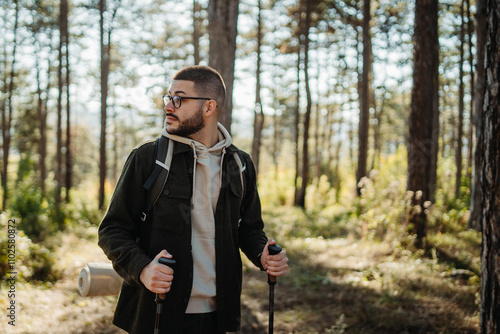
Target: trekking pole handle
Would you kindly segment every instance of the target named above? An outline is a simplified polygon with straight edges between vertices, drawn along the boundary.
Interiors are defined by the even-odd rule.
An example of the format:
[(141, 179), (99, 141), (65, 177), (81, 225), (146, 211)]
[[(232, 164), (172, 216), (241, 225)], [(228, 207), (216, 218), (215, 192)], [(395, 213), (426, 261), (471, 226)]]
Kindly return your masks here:
[(281, 252), (282, 250), (282, 249), (279, 245), (275, 244), (271, 244), (273, 245), (268, 245), (268, 250), (270, 255), (275, 255)]
[[(171, 258), (161, 257), (158, 259), (158, 263), (169, 266), (170, 267), (173, 269), (175, 264), (176, 264), (176, 261), (173, 259)], [(165, 294), (156, 294), (156, 299), (154, 300), (158, 303), (161, 303), (165, 301)]]
[[(275, 244), (271, 244), (273, 245), (268, 245), (268, 249), (269, 255), (274, 255), (279, 254), (282, 250), (282, 249), (279, 245)], [(269, 285), (273, 285), (276, 284), (276, 277), (272, 275), (268, 274), (268, 283)]]
[(175, 263), (177, 262), (173, 259), (172, 258), (160, 257), (158, 260), (159, 263), (165, 265), (169, 266), (169, 267), (173, 268), (173, 265), (177, 264)]

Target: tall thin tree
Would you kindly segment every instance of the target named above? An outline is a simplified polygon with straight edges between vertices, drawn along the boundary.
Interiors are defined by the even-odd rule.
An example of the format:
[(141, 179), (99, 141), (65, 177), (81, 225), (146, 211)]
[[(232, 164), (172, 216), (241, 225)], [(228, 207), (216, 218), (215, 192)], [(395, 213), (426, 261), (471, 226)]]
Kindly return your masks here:
[(500, 334), (500, 204), (500, 167), (498, 163), (500, 159), (500, 96), (497, 91), (500, 84), (500, 33), (498, 27), (498, 23), (500, 19), (500, 7), (497, 1), (488, 0), (487, 5), (487, 23), (486, 63), (485, 68), (487, 74), (485, 78), (486, 82), (485, 99), (481, 130), (483, 134), (483, 149), (480, 153), (483, 157), (481, 182), (482, 208), (482, 215), (481, 219), (483, 235), (481, 250), (482, 269), (481, 280), (481, 297), (480, 318), (481, 334)]
[(363, 42), (363, 59), (362, 80), (360, 90), (360, 111), (358, 135), (359, 140), (358, 155), (358, 163), (356, 175), (357, 187), (358, 196), (362, 192), (359, 183), (360, 179), (367, 175), (368, 135), (369, 137), (369, 108), (370, 94), (369, 87), (371, 63), (371, 42), (370, 23), (371, 19), (370, 4), (370, 0), (364, 0), (363, 9), (362, 38)]
[(474, 55), (473, 26), (474, 26), (471, 15), (471, 9), (470, 0), (465, 0), (466, 6), (467, 28), (469, 56), (468, 58), (470, 71), (470, 118), (468, 136), (468, 152), (466, 172), (467, 178), (472, 179), (473, 141), (473, 121), (475, 112), (474, 108), (475, 102), (475, 83), (474, 60)]
[[(60, 4), (59, 21), (59, 35), (57, 79), (58, 85), (57, 112), (57, 117), (56, 138), (57, 142), (56, 151), (56, 160), (55, 179), (56, 183), (55, 194), (55, 203), (57, 208), (59, 209), (61, 202), (61, 193), (63, 186), (67, 187), (63, 173), (66, 168), (63, 167), (63, 137), (62, 133), (63, 105), (63, 96), (66, 95), (66, 109), (70, 110), (68, 105), (69, 101), (68, 90), (69, 70), (67, 64), (69, 58), (67, 54), (68, 52), (68, 5), (67, 0), (61, 0)], [(65, 72), (65, 76), (63, 78), (63, 72)], [(66, 146), (66, 152), (69, 150)], [(66, 117), (70, 117), (68, 113)], [(67, 193), (70, 190), (66, 189)]]
[(64, 13), (64, 23), (65, 57), (65, 69), (66, 105), (66, 114), (65, 157), (65, 199), (66, 203), (70, 203), (70, 192), (72, 185), (73, 168), (72, 153), (73, 153), (72, 148), (71, 116), (70, 91), (70, 71), (69, 40), (68, 21), (69, 9), (67, 0), (61, 0), (61, 9)]
[(208, 8), (209, 24), (208, 30), (209, 30), (210, 47), (209, 54), (209, 65), (215, 69), (221, 74), (226, 86), (226, 96), (224, 108), (220, 112), (219, 122), (231, 133), (232, 114), (233, 102), (232, 103), (234, 77), (235, 59), (237, 28), (237, 22), (239, 11), (239, 0), (210, 0)]
[(483, 117), (483, 108), (486, 85), (485, 70), (485, 64), (484, 60), (486, 47), (487, 7), (487, 0), (476, 0), (476, 12), (475, 16), (476, 20), (476, 69), (474, 103), (474, 111), (472, 121), (473, 125), (472, 130), (473, 148), (471, 184), (471, 190), (470, 217), (468, 227), (480, 230), (481, 228), (480, 218), (481, 214), (481, 202), (480, 193), (481, 189), (480, 185), (482, 158), (481, 152), (483, 151), (483, 133), (480, 131)]
[(1, 110), (2, 132), (2, 152), (3, 154), (2, 159), (1, 178), (3, 193), (2, 206), (2, 210), (6, 209), (9, 194), (7, 178), (11, 140), (11, 130), (13, 118), (13, 98), (15, 87), (16, 66), (18, 39), (19, 15), (20, 8), (18, 0), (14, 0), (14, 21), (11, 59), (10, 70), (6, 76), (4, 96), (6, 96), (6, 103), (4, 103)]
[(309, 78), (309, 47), (310, 39), (309, 35), (311, 26), (311, 18), (312, 6), (311, 1), (306, 1), (306, 5), (304, 33), (304, 79), (307, 103), (306, 108), (306, 112), (304, 116), (302, 147), (301, 179), (301, 185), (295, 205), (305, 208), (306, 189), (309, 182), (309, 136), (312, 107), (312, 102)]
[(413, 191), (412, 204), (412, 210), (407, 218), (409, 223), (413, 226), (413, 231), (417, 237), (417, 246), (424, 246), (427, 227), (427, 216), (424, 206), (427, 201), (434, 201), (437, 173), (438, 140), (439, 136), (438, 81), (439, 46), (438, 39), (438, 0), (422, 0), (415, 3), (414, 51), (413, 72), (413, 84), (411, 100), (411, 108), (409, 122), (408, 169), (407, 190)]
[(463, 155), (462, 153), (463, 145), (464, 127), (463, 123), (464, 119), (464, 69), (465, 56), (464, 54), (465, 42), (465, 21), (464, 0), (462, 0), (460, 6), (461, 23), (460, 30), (460, 44), (459, 48), (460, 52), (459, 69), (459, 79), (458, 124), (456, 143), (455, 161), (456, 163), (455, 192), (455, 197), (458, 198), (460, 194), (460, 190), (462, 177)]
[(100, 15), (99, 28), (100, 26), (100, 53), (101, 75), (100, 79), (101, 97), (101, 120), (100, 143), (99, 174), (99, 184), (98, 205), (99, 209), (104, 209), (105, 193), (105, 184), (107, 172), (106, 136), (107, 132), (107, 110), (108, 82), (111, 58), (111, 40), (113, 28), (113, 22), (116, 14), (121, 4), (121, 0), (114, 1), (112, 10), (108, 10), (107, 0), (99, 0), (98, 8)]
[(42, 92), (40, 53), (41, 48), (39, 39), (38, 34), (38, 30), (34, 34), (34, 50), (35, 62), (37, 94), (37, 113), (39, 130), (38, 149), (39, 158), (38, 159), (39, 179), (39, 183), (41, 190), (43, 196), (45, 196), (45, 183), (47, 171), (46, 170), (46, 126), (47, 116), (43, 101)]
[(109, 41), (106, 40), (105, 22), (106, 0), (100, 0), (98, 5), (100, 16), (99, 26), (100, 28), (100, 59), (101, 65), (100, 70), (101, 75), (100, 79), (101, 95), (101, 120), (100, 143), (99, 175), (99, 186), (98, 205), (99, 209), (104, 209), (105, 190), (106, 168), (107, 170), (106, 157), (106, 136), (107, 114), (107, 101), (108, 87), (109, 65)]
[(257, 5), (258, 9), (257, 18), (257, 52), (256, 75), (256, 92), (254, 112), (254, 118), (252, 152), (252, 159), (254, 163), (257, 173), (259, 169), (261, 141), (261, 137), (264, 124), (265, 116), (263, 110), (263, 106), (261, 100), (261, 61), (262, 37), (263, 33), (262, 28), (262, 7), (261, 0), (258, 0)]
[(302, 19), (300, 14), (298, 14), (299, 20), (298, 24), (299, 28), (297, 34), (297, 52), (296, 75), (297, 75), (296, 82), (296, 99), (294, 111), (294, 148), (295, 152), (294, 159), (295, 166), (294, 185), (294, 204), (297, 205), (299, 198), (299, 178), (300, 174), (299, 151), (300, 127), (299, 126), (301, 117), (300, 113), (301, 85), (300, 74), (302, 58), (301, 53), (301, 49), (302, 45), (301, 41), (302, 37)]
[(194, 64), (199, 65), (201, 60), (200, 53), (200, 39), (201, 33), (202, 21), (200, 17), (201, 13), (201, 7), (197, 0), (193, 0), (193, 32), (192, 36), (193, 40), (193, 50)]

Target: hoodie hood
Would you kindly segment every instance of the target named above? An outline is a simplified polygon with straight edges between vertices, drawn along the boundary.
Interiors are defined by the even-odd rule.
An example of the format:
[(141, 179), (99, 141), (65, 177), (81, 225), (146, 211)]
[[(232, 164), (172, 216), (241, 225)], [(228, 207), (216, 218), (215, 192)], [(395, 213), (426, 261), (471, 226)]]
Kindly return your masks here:
[(212, 148), (208, 148), (203, 144), (197, 141), (187, 137), (184, 137), (168, 133), (166, 129), (166, 118), (162, 130), (160, 134), (175, 141), (192, 146), (193, 146), (193, 142), (201, 150), (205, 149), (211, 152), (215, 152), (220, 149), (229, 147), (232, 143), (232, 139), (228, 131), (224, 127), (221, 123), (217, 123), (217, 127), (219, 139), (219, 142), (215, 144)]

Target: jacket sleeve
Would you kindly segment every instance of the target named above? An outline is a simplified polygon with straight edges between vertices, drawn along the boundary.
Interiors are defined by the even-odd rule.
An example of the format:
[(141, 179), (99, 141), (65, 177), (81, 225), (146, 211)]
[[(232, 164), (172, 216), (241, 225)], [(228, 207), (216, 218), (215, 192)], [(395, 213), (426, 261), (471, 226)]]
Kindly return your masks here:
[(154, 147), (147, 144), (133, 150), (126, 161), (107, 210), (99, 227), (98, 234), (99, 238), (98, 243), (112, 263), (115, 270), (129, 285), (142, 285), (139, 278), (142, 269), (152, 260), (137, 244), (140, 234), (141, 223), (140, 216), (145, 206), (145, 191), (142, 186), (146, 175), (150, 169)]
[(261, 211), (261, 204), (256, 185), (256, 173), (254, 165), (250, 157), (247, 153), (242, 152), (247, 168), (245, 172), (245, 193), (242, 200), (241, 214), (241, 218), (239, 230), (239, 239), (240, 247), (245, 254), (254, 265), (263, 270), (260, 258), (263, 250), (268, 240), (263, 230), (264, 226)]

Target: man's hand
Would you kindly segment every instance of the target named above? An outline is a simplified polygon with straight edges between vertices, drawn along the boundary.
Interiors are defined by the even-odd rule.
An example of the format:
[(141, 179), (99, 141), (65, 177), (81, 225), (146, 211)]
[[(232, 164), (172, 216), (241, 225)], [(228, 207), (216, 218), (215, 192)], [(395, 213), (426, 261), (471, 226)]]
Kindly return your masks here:
[(161, 257), (172, 258), (172, 255), (167, 252), (166, 250), (162, 250), (149, 264), (144, 267), (140, 274), (140, 279), (144, 286), (153, 293), (164, 294), (170, 291), (174, 273), (173, 269), (168, 266), (159, 263), (158, 260)]
[(269, 255), (268, 245), (276, 244), (276, 241), (270, 238), (263, 250), (261, 257), (261, 263), (263, 267), (269, 275), (276, 276), (281, 276), (287, 273), (288, 261), (285, 250), (283, 250), (279, 253), (275, 255)]

